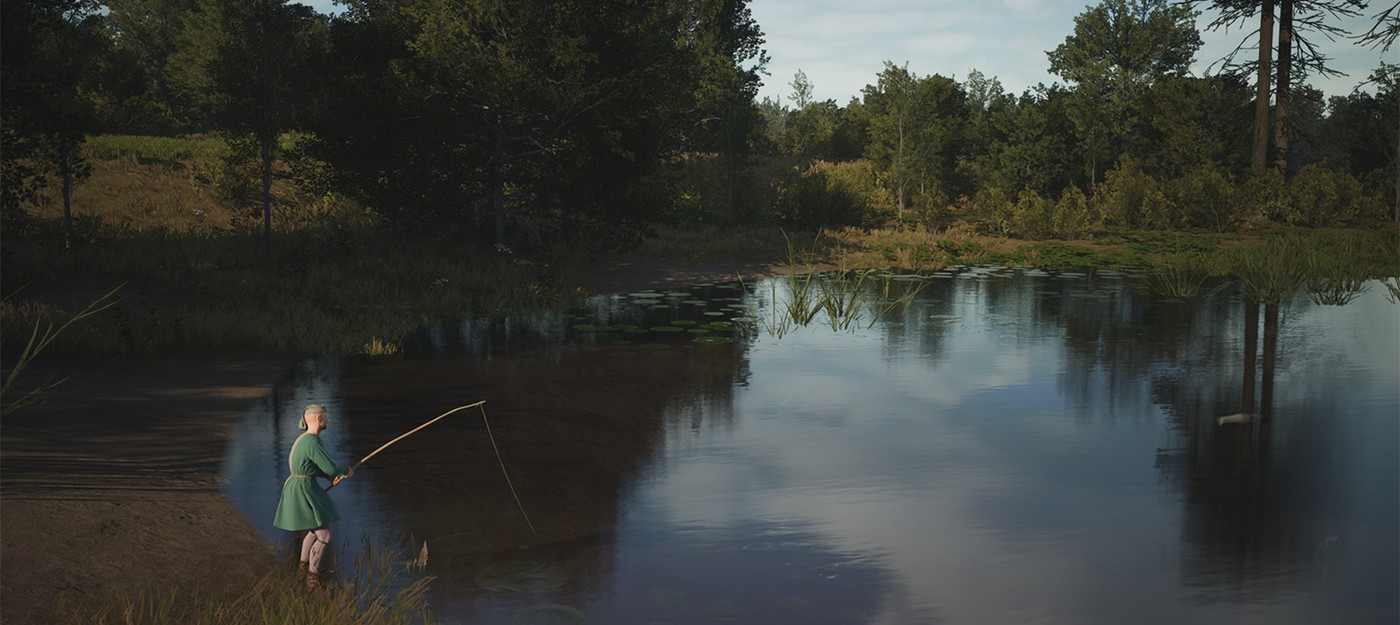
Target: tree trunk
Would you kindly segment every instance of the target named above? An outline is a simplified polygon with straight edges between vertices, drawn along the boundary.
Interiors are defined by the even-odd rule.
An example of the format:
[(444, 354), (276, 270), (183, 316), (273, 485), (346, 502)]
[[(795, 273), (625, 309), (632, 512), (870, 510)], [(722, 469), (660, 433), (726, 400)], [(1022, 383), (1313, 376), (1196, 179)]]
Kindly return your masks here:
[(1288, 160), (1289, 142), (1287, 126), (1288, 122), (1291, 79), (1291, 61), (1293, 10), (1293, 0), (1280, 0), (1277, 64), (1278, 75), (1276, 80), (1275, 115), (1274, 121), (1275, 153), (1274, 166), (1281, 173), (1286, 173), (1288, 169)]
[(1248, 414), (1256, 414), (1255, 403), (1255, 390), (1259, 327), (1259, 303), (1254, 301), (1247, 301), (1244, 308), (1244, 354), (1241, 413)]
[(498, 250), (504, 250), (506, 246), (506, 223), (504, 183), (504, 175), (501, 170), (504, 166), (504, 135), (503, 122), (498, 116), (495, 127), (495, 152), (489, 175), (489, 191), (492, 203), (495, 229), (494, 238)]
[(1267, 169), (1270, 123), (1270, 97), (1272, 72), (1271, 61), (1273, 52), (1274, 0), (1263, 0), (1261, 10), (1255, 112), (1251, 163), (1252, 169), (1256, 174), (1263, 173)]
[(271, 231), (271, 210), (272, 150), (271, 143), (275, 140), (275, 136), (269, 136), (264, 132), (259, 138), (261, 162), (263, 225), (263, 235), (264, 241), (270, 241)]
[(733, 111), (732, 106), (725, 125), (725, 140), (726, 194), (727, 218), (728, 223), (731, 227), (736, 225), (737, 214), (735, 196), (735, 191), (737, 172), (736, 150), (733, 140)]
[(905, 184), (903, 167), (904, 143), (904, 116), (901, 114), (898, 121), (898, 148), (896, 168), (897, 184), (897, 188), (898, 230), (903, 231), (903, 216), (905, 200)]
[(59, 142), (60, 147), (59, 164), (61, 178), (64, 226), (64, 246), (65, 254), (72, 251), (74, 235), (71, 206), (72, 172), (72, 140), (64, 135)]
[(1276, 364), (1277, 342), (1278, 338), (1280, 304), (1264, 304), (1264, 324), (1261, 396), (1260, 416), (1261, 420), (1270, 418), (1271, 414)]

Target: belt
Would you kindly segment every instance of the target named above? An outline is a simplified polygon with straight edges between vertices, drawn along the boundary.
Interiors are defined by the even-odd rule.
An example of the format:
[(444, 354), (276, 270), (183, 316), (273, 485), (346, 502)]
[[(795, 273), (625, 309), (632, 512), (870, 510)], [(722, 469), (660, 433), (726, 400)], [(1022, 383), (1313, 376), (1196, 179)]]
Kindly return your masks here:
[(312, 475), (306, 475), (292, 474), (288, 477), (292, 478), (313, 479), (318, 476)]

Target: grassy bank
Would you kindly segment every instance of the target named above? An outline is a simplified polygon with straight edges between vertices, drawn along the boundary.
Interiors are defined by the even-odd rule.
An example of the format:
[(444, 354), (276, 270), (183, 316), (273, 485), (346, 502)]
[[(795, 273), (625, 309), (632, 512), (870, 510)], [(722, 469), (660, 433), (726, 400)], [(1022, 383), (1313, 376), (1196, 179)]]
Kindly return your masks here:
[[(218, 138), (95, 137), (83, 147), (93, 175), (73, 192), (78, 245), (71, 254), (62, 253), (61, 208), (53, 185), (23, 215), (6, 215), (0, 270), (5, 299), (0, 308), (4, 345), (11, 353), (35, 323), (75, 313), (118, 285), (118, 304), (63, 333), (48, 350), (52, 354), (141, 354), (233, 349), (292, 355), (391, 352), (400, 337), (425, 323), (448, 317), (468, 317), (575, 303), (580, 295), (575, 274), (584, 254), (558, 249), (550, 259), (527, 259), (468, 244), (449, 233), (406, 237), (333, 192), (313, 192), (314, 164), (283, 165), (274, 187), (276, 231), (270, 241), (260, 239), (257, 194), (248, 184), (247, 163)], [(981, 215), (952, 213), (944, 228), (849, 229), (804, 233), (759, 226), (732, 228), (691, 224), (660, 228), (656, 236), (619, 258), (783, 262), (797, 249), (807, 261), (851, 268), (892, 268), (920, 272), (958, 264), (998, 263), (1061, 269), (1083, 267), (1156, 269), (1219, 277), (1247, 273), (1250, 260), (1282, 252), (1298, 264), (1287, 271), (1330, 275), (1330, 283), (1395, 275), (1400, 268), (1396, 229), (1323, 231), (1298, 228), (1231, 233), (1088, 229), (1078, 240), (1031, 241), (992, 236)]]
[(187, 589), (163, 591), (137, 591), (119, 596), (107, 606), (91, 613), (73, 614), (72, 623), (90, 625), (254, 625), (273, 623), (295, 623), (301, 625), (424, 625), (437, 620), (427, 606), (426, 595), (432, 578), (410, 570), (389, 551), (379, 548), (351, 563), (349, 579), (324, 580), (322, 591), (308, 591), (305, 573), (289, 566), (268, 573), (244, 593), (226, 598), (203, 597)]

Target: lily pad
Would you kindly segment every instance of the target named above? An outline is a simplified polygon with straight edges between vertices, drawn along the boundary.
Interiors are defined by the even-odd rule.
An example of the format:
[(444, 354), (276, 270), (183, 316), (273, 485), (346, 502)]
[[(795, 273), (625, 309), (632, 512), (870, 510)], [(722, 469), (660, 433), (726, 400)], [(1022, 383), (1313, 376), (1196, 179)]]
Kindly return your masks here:
[(536, 561), (506, 561), (487, 565), (478, 571), (475, 577), (476, 584), (489, 591), (516, 593), (541, 593), (555, 590), (563, 586), (566, 580), (566, 574), (559, 567)]
[(698, 336), (692, 342), (703, 345), (714, 345), (729, 344), (734, 342), (732, 338), (724, 336)]
[(702, 335), (710, 333), (711, 330), (703, 328), (692, 328), (685, 331), (692, 334)]
[(667, 333), (675, 333), (684, 332), (684, 328), (677, 326), (657, 326), (650, 329), (654, 332)]
[(664, 297), (662, 293), (651, 291), (647, 291), (643, 292), (638, 292), (629, 294), (629, 297), (637, 299), (646, 299), (659, 298)]
[(688, 326), (697, 325), (698, 322), (691, 320), (674, 320), (669, 323), (676, 326)]

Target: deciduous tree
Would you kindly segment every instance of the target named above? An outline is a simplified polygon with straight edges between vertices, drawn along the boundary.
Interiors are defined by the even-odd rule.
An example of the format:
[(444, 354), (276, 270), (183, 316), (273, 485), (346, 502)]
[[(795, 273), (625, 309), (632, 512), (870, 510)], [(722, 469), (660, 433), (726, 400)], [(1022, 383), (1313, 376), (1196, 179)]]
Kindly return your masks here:
[(272, 209), (271, 183), (278, 139), (281, 133), (295, 128), (317, 90), (310, 87), (322, 44), (317, 37), (319, 16), (309, 6), (278, 0), (201, 0), (198, 10), (187, 17), (180, 35), (180, 48), (172, 60), (181, 89), (193, 101), (199, 103), (212, 127), (237, 135), (252, 137), (257, 145), (261, 174), (263, 235), (270, 238)]
[(1195, 26), (1196, 12), (1187, 6), (1171, 4), (1166, 0), (1106, 0), (1075, 17), (1074, 33), (1048, 55), (1052, 72), (1072, 84), (1076, 102), (1071, 113), (1088, 156), (1087, 171), (1091, 181), (1097, 180), (1098, 172), (1115, 161), (1135, 132), (1142, 97), (1155, 82), (1166, 77), (1187, 75), (1201, 40)]

